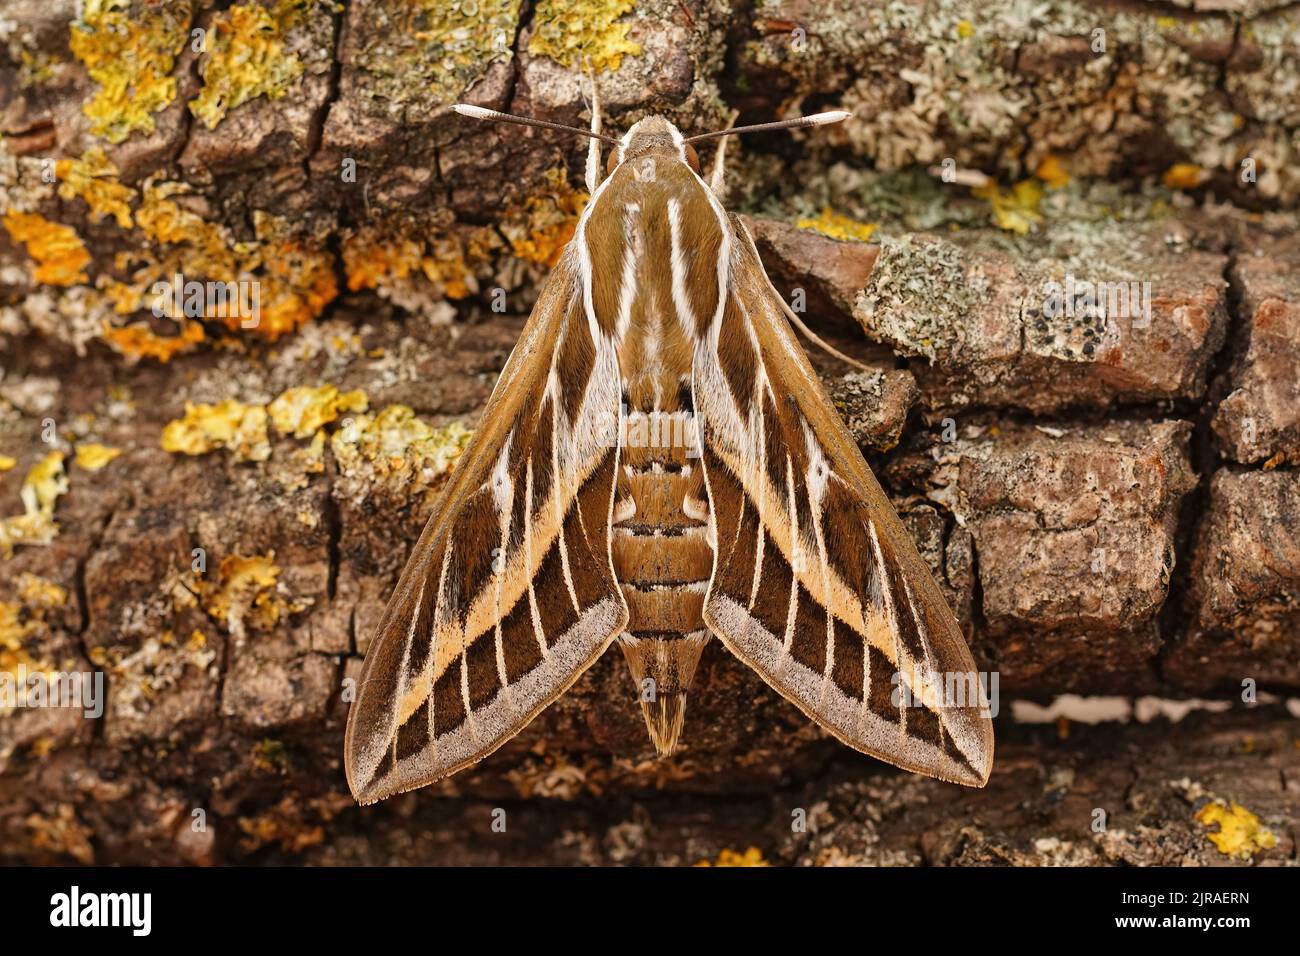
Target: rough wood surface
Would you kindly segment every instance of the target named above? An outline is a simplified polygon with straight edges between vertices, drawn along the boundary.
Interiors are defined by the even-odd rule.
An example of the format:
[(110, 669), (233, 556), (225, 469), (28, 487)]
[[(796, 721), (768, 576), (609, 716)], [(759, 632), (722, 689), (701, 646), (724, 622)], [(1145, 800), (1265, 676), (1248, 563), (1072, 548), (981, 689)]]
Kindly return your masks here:
[[(99, 2), (16, 0), (0, 17), (0, 668), (103, 672), (109, 698), (98, 720), (65, 708), (0, 709), (0, 861), (223, 862), (698, 863), (756, 848), (768, 862), (792, 864), (1294, 863), (1300, 742), (1291, 695), (1300, 687), (1300, 178), (1300, 8), (1280, 2), (1033, 4), (554, 0)], [(660, 111), (691, 132), (834, 106), (855, 111), (842, 127), (733, 143), (730, 204), (749, 215), (771, 275), (822, 336), (872, 368), (857, 372), (813, 349), (814, 362), (959, 614), (981, 666), (1001, 676), (998, 760), (988, 790), (973, 792), (896, 772), (837, 747), (714, 642), (703, 659), (679, 757), (654, 761), (621, 659), (608, 654), (565, 697), (492, 759), (438, 787), (362, 811), (352, 806), (339, 768), (347, 690), (396, 575), (581, 207), (582, 144), (550, 134), (471, 124), (446, 108), (459, 100), (581, 125), (587, 120), (576, 53), (593, 56), (611, 128)], [(1064, 693), (1151, 700), (1203, 697), (1215, 705), (1180, 720), (1022, 723), (1015, 718)], [(152, 315), (152, 284), (183, 277), (260, 283), (259, 319)], [(1046, 284), (1066, 280), (1150, 283), (1147, 316), (1043, 315)]]

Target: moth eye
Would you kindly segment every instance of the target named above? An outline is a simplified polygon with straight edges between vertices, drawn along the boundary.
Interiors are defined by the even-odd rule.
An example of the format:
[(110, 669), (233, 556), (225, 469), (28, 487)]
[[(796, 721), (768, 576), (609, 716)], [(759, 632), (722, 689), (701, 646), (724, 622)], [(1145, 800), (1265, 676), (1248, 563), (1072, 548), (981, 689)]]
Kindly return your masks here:
[(688, 142), (684, 147), (687, 162), (690, 168), (698, 174), (700, 171), (700, 165), (698, 155), (693, 147)]
[(612, 149), (609, 155), (606, 164), (606, 176), (611, 175), (618, 166), (618, 149)]

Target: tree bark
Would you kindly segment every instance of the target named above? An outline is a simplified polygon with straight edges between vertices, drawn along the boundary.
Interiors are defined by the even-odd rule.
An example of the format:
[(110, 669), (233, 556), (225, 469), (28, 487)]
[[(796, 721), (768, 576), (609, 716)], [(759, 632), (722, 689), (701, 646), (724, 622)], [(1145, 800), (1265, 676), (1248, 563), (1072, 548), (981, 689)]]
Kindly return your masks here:
[[(473, 5), (397, 0), (120, 3), (78, 14), (73, 0), (17, 1), (0, 19), (0, 675), (47, 670), (105, 675), (103, 716), (68, 708), (0, 708), (0, 859), (9, 862), (696, 863), (749, 855), (777, 864), (1268, 864), (1295, 861), (1300, 771), (1293, 695), (1300, 683), (1300, 249), (1295, 209), (1300, 193), (1300, 7), (1269, 1), (1045, 5), (1031, 19), (963, 0), (907, 5), (802, 2), (482, 0)], [(839, 747), (713, 641), (700, 665), (679, 756), (655, 761), (622, 660), (609, 654), (503, 750), (447, 782), (362, 811), (348, 797), (340, 759), (350, 686), (391, 588), (581, 208), (585, 139), (468, 121), (448, 109), (461, 101), (585, 127), (587, 94), (577, 55), (592, 57), (608, 129), (660, 112), (691, 133), (830, 107), (855, 111), (843, 126), (735, 141), (728, 164), (731, 207), (746, 213), (774, 282), (822, 337), (871, 368), (863, 373), (809, 346), (816, 367), (962, 621), (982, 670), (998, 672), (1002, 694), (994, 778), (978, 793), (905, 774)], [(155, 284), (176, 279), (257, 285), (258, 314), (156, 308)], [(1064, 287), (1125, 294), (1100, 318)], [(1058, 694), (1095, 696), (1043, 711)]]

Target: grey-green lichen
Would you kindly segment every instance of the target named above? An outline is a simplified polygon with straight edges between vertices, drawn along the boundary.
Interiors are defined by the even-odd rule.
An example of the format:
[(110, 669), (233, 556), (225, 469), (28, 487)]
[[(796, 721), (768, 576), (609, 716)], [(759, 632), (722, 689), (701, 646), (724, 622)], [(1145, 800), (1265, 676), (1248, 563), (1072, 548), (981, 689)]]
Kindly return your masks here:
[(378, 40), (356, 53), (356, 65), (369, 74), (369, 87), (377, 96), (397, 104), (430, 97), (439, 102), (451, 101), (480, 78), (493, 61), (512, 58), (520, 13), (520, 0), (381, 0), (369, 8), (374, 21), (368, 35)]
[(854, 311), (868, 329), (876, 329), (897, 346), (908, 346), (915, 353), (931, 359), (960, 347), (958, 337), (964, 325), (962, 318), (974, 309), (989, 290), (989, 282), (955, 244), (931, 238), (908, 238), (880, 237), (880, 252), (868, 283), (858, 298)]
[(1076, 0), (1026, 0), (980, 5), (959, 0), (893, 1), (868, 7), (848, 0), (834, 0), (807, 8), (795, 21), (780, 0), (761, 0), (752, 13), (757, 38), (743, 45), (741, 60), (760, 70), (782, 72), (796, 80), (799, 95), (843, 91), (843, 106), (855, 112), (854, 120), (822, 134), (835, 143), (849, 146), (885, 171), (951, 159), (959, 166), (978, 168), (998, 178), (1024, 178), (1051, 154), (1065, 157), (1073, 176), (1110, 176), (1133, 161), (1137, 153), (1186, 162), (1226, 178), (1239, 174), (1244, 159), (1254, 160), (1257, 190), (1265, 198), (1292, 201), (1300, 194), (1300, 105), (1300, 78), (1286, 64), (1294, 63), (1300, 41), (1300, 12), (1293, 8), (1255, 15), (1240, 24), (1227, 12), (1171, 14), (1152, 6), (1099, 7)]

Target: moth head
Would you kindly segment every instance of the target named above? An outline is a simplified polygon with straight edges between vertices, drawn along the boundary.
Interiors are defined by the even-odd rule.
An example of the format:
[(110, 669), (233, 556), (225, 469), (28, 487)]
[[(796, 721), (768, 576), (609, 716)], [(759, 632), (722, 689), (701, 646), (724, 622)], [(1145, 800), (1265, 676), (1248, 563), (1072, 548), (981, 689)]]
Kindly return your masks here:
[(666, 154), (681, 160), (697, 173), (700, 169), (699, 159), (693, 147), (687, 143), (678, 129), (667, 119), (657, 116), (649, 116), (635, 123), (619, 141), (618, 148), (610, 153), (606, 171), (608, 175), (622, 163), (632, 161), (652, 153)]

